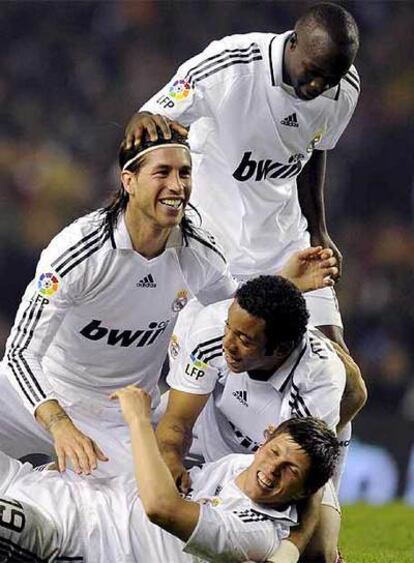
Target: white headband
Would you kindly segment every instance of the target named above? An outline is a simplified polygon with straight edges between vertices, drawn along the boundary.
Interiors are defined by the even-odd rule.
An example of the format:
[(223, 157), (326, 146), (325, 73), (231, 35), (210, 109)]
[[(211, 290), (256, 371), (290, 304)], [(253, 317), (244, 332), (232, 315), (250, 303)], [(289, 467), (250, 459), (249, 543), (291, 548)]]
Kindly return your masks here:
[(182, 148), (188, 151), (189, 154), (191, 154), (189, 147), (183, 144), (177, 143), (165, 143), (149, 147), (139, 152), (132, 158), (125, 163), (122, 169), (122, 172), (126, 171), (129, 166), (133, 163), (139, 159), (144, 155), (154, 150), (161, 148)]

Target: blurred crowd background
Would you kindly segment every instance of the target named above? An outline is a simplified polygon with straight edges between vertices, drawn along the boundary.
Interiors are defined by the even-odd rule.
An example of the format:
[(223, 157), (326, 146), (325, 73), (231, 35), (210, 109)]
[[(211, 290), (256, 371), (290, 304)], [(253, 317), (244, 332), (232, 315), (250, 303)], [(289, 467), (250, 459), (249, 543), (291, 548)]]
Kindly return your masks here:
[[(212, 40), (229, 34), (253, 31), (282, 32), (292, 28), (297, 17), (311, 2), (227, 0), (117, 1), (1, 1), (0, 17), (1, 33), (0, 65), (0, 176), (1, 180), (0, 263), (0, 349), (4, 346), (21, 294), (33, 274), (40, 251), (62, 227), (76, 217), (103, 204), (118, 183), (117, 152), (126, 123), (133, 112), (171, 77), (179, 63), (202, 50)], [(355, 424), (355, 433), (362, 441), (354, 444), (351, 457), (356, 459), (350, 470), (348, 499), (365, 498), (378, 503), (398, 495), (414, 502), (414, 454), (408, 470), (414, 423), (414, 242), (413, 223), (414, 201), (413, 177), (414, 71), (409, 38), (414, 26), (414, 5), (408, 1), (361, 1), (341, 3), (353, 13), (361, 29), (361, 48), (356, 63), (363, 87), (357, 111), (337, 148), (329, 154), (326, 194), (330, 232), (344, 254), (344, 275), (337, 287), (346, 331), (346, 340), (367, 382), (370, 400)]]

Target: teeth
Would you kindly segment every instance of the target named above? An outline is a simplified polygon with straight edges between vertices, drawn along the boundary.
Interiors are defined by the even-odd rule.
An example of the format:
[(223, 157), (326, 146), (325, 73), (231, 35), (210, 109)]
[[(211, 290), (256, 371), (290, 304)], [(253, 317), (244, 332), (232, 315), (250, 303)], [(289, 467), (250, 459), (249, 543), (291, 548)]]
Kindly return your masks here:
[(183, 202), (181, 199), (166, 199), (159, 201), (164, 205), (168, 205), (166, 206), (172, 207), (176, 209), (180, 208), (182, 206)]
[(257, 475), (258, 480), (261, 485), (269, 489), (273, 489), (274, 487), (274, 482), (266, 477), (266, 476), (263, 472), (259, 471)]

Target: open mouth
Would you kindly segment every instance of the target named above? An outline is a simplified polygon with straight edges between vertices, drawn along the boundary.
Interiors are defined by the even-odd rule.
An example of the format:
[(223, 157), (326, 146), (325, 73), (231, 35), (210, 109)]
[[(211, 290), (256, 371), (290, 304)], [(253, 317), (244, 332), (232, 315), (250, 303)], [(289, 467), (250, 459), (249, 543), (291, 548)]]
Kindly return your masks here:
[(276, 487), (276, 483), (275, 479), (271, 479), (266, 476), (262, 471), (258, 471), (257, 474), (257, 480), (260, 486), (266, 490), (272, 490)]
[(161, 204), (170, 208), (177, 210), (181, 209), (184, 205), (184, 200), (176, 198), (171, 198), (167, 199), (159, 200), (160, 204)]

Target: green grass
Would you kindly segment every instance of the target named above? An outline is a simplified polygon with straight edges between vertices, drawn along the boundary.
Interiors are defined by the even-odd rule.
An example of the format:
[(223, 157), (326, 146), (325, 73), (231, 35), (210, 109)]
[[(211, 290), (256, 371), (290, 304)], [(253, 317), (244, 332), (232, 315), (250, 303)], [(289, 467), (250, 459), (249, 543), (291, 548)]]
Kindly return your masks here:
[(378, 507), (359, 504), (342, 507), (342, 521), (340, 541), (340, 549), (347, 563), (414, 563), (414, 508), (400, 503), (395, 503)]

